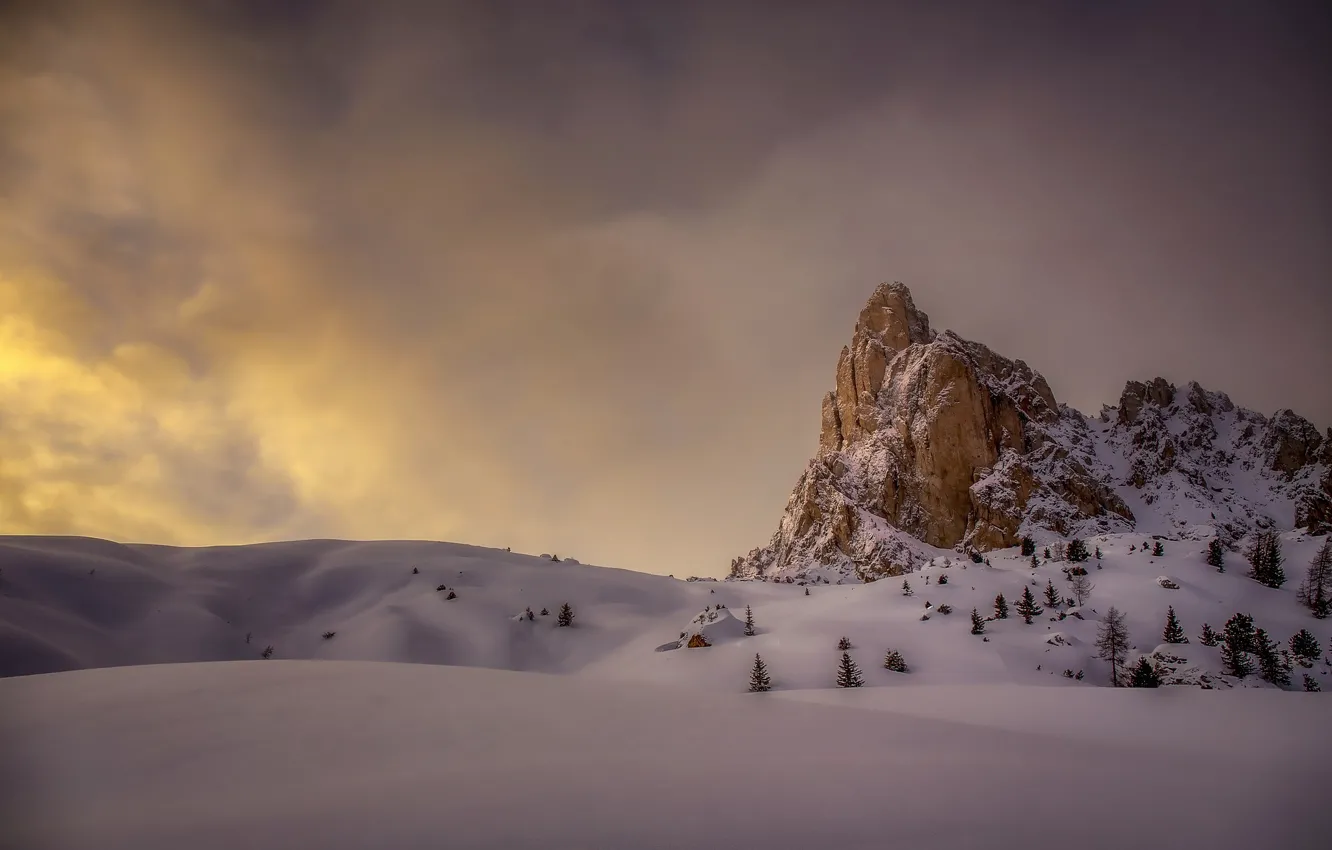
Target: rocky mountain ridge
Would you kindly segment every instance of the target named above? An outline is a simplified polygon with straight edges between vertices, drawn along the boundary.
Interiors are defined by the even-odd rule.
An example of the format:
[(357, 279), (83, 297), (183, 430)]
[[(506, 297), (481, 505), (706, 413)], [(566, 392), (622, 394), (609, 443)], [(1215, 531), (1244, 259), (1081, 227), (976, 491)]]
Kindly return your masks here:
[(1045, 539), (1134, 530), (1201, 537), (1217, 534), (1232, 543), (1255, 529), (1300, 527), (1319, 534), (1332, 527), (1332, 428), (1324, 438), (1311, 423), (1287, 409), (1268, 417), (1235, 406), (1226, 395), (1189, 383), (1181, 390), (1161, 378), (1127, 384), (1117, 407), (1107, 407), (1095, 419), (1059, 403), (1043, 377), (1020, 360), (1011, 360), (949, 331), (935, 332), (903, 283), (884, 283), (877, 288), (859, 315), (851, 341), (838, 358), (834, 389), (823, 398), (819, 449), (797, 482), (772, 541), (731, 562), (731, 578), (802, 576), (813, 572), (862, 579), (908, 572), (928, 548), (984, 551), (1016, 545), (1024, 535)]

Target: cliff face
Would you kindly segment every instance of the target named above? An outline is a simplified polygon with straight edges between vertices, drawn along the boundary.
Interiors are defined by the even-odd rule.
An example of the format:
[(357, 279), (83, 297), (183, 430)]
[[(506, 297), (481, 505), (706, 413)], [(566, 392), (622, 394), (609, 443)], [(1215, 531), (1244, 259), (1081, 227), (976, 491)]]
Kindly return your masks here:
[[(843, 576), (892, 575), (911, 569), (915, 542), (935, 547), (985, 550), (1015, 545), (1023, 534), (1062, 536), (1130, 530), (1139, 523), (1130, 502), (1150, 505), (1179, 494), (1170, 470), (1204, 479), (1221, 451), (1207, 425), (1218, 412), (1254, 426), (1246, 462), (1258, 465), (1300, 516), (1297, 525), (1327, 525), (1332, 502), (1326, 479), (1328, 444), (1310, 424), (1286, 410), (1271, 420), (1236, 408), (1223, 396), (1189, 385), (1189, 416), (1209, 408), (1182, 445), (1174, 387), (1159, 378), (1149, 383), (1129, 382), (1114, 420), (1096, 421), (1059, 405), (1045, 379), (1029, 367), (946, 331), (937, 334), (902, 283), (881, 284), (860, 313), (851, 341), (838, 358), (834, 389), (823, 398), (820, 446), (793, 491), (772, 542), (732, 562), (734, 577), (759, 577), (829, 568)], [(1277, 521), (1246, 501), (1242, 524)]]

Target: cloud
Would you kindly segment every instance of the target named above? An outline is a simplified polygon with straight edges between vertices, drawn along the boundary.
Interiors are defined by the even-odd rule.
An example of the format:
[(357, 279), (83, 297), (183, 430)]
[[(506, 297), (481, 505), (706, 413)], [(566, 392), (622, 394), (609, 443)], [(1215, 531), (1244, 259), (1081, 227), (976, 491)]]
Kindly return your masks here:
[(209, 2), (192, 5), (72, 3), (10, 18), (0, 82), (0, 519), (6, 529), (194, 544), (297, 536), (440, 537), (676, 573), (721, 573), (731, 556), (766, 538), (817, 435), (818, 402), (862, 300), (881, 278), (906, 280), (935, 321), (1043, 368), (1061, 399), (1093, 409), (1132, 377), (1197, 378), (1261, 409), (1289, 405), (1325, 422), (1332, 417), (1315, 355), (1326, 350), (1327, 170), (1315, 154), (1331, 134), (1317, 104), (1315, 20), (1219, 12), (1192, 31), (1175, 18), (1031, 8), (1014, 17), (835, 3), (814, 17), (795, 4), (339, 4)]

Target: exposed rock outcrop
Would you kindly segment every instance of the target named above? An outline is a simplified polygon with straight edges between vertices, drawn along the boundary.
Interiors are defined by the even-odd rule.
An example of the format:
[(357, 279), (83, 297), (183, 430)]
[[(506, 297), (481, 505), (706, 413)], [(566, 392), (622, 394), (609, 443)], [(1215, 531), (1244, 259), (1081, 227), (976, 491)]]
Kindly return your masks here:
[[(1212, 521), (1234, 538), (1248, 528), (1280, 525), (1272, 505), (1292, 514), (1285, 522), (1316, 530), (1332, 524), (1331, 430), (1326, 441), (1309, 422), (1286, 410), (1269, 420), (1191, 382), (1182, 393), (1164, 378), (1127, 383), (1117, 408), (1104, 408), (1098, 422), (1059, 404), (1045, 379), (1020, 360), (1011, 360), (949, 331), (936, 333), (903, 284), (880, 284), (859, 315), (850, 343), (838, 357), (834, 389), (823, 398), (819, 449), (793, 489), (780, 525), (769, 544), (732, 561), (732, 577), (809, 576), (824, 571), (864, 580), (911, 570), (922, 546), (985, 550), (1015, 545), (1024, 534), (1063, 536), (1130, 530), (1137, 521), (1128, 503), (1170, 506), (1170, 523), (1194, 524)], [(1233, 480), (1251, 470), (1266, 490), (1256, 498)]]

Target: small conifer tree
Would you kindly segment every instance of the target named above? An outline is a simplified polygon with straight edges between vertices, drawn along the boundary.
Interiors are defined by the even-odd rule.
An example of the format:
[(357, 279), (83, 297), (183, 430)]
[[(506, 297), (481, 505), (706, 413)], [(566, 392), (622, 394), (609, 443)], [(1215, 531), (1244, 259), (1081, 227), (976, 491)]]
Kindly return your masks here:
[(1302, 629), (1290, 638), (1289, 643), (1291, 653), (1297, 662), (1304, 667), (1311, 667), (1320, 658), (1322, 653), (1321, 646), (1317, 638), (1306, 629)]
[(841, 651), (849, 650), (852, 646), (849, 638), (844, 636), (839, 639), (837, 646), (837, 649)]
[(1021, 540), (1021, 554), (1025, 556), (1035, 555), (1035, 542), (1030, 536), (1023, 536)]
[(419, 570), (415, 565), (412, 569), (412, 574), (414, 575), (419, 574)]
[(897, 650), (889, 649), (886, 654), (883, 665), (885, 669), (896, 672), (903, 673), (908, 673), (908, 668), (901, 653)]
[(904, 596), (912, 596), (913, 592), (910, 585), (908, 580), (904, 579), (902, 586), (902, 592)]
[(1332, 613), (1332, 537), (1328, 537), (1321, 546), (1308, 567), (1305, 578), (1299, 587), (1297, 596), (1300, 602), (1311, 610), (1316, 618), (1325, 619)]
[(1212, 647), (1218, 645), (1219, 639), (1217, 634), (1208, 623), (1204, 623), (1201, 632), (1199, 639), (1202, 645)]
[(1226, 624), (1221, 643), (1221, 656), (1224, 669), (1229, 674), (1242, 679), (1255, 672), (1248, 654), (1253, 642), (1252, 634), (1245, 634), (1242, 625), (1235, 626), (1235, 617)]
[(971, 634), (976, 635), (983, 635), (985, 628), (985, 621), (978, 613), (977, 609), (973, 608), (971, 615)]
[(836, 681), (837, 688), (855, 688), (864, 686), (863, 676), (858, 666), (847, 652), (843, 652), (839, 665)]
[(548, 616), (549, 612), (547, 608), (543, 607), (544, 608), (540, 611), (541, 616)]
[(573, 610), (568, 602), (563, 605), (557, 617), (557, 627), (570, 627), (575, 617)]
[(1074, 539), (1067, 544), (1065, 558), (1071, 562), (1085, 562), (1090, 557), (1085, 542), (1080, 539)]
[(1140, 656), (1136, 664), (1130, 671), (1130, 686), (1137, 688), (1156, 688), (1161, 686), (1161, 678), (1155, 666), (1145, 656)]
[(1282, 566), (1284, 559), (1279, 536), (1274, 532), (1265, 532), (1256, 536), (1246, 553), (1251, 568), (1249, 573), (1250, 577), (1271, 588), (1279, 588), (1286, 580)]
[(942, 574), (938, 577), (937, 584), (940, 585), (947, 585), (949, 581), (947, 574)]
[(744, 634), (746, 636), (755, 636), (756, 632), (751, 608), (748, 604), (746, 608)]
[(1152, 551), (1152, 555), (1156, 557), (1160, 557), (1164, 555), (1164, 548), (1161, 541), (1157, 539), (1154, 543)]
[(749, 687), (749, 692), (765, 692), (771, 690), (771, 681), (765, 664), (757, 652), (751, 672)]
[(1025, 586), (1021, 597), (1015, 607), (1018, 615), (1021, 616), (1026, 624), (1031, 625), (1033, 617), (1039, 615), (1043, 610), (1038, 604), (1031, 591), (1029, 586)]
[(1243, 652), (1254, 653), (1256, 649), (1255, 634), (1253, 620), (1249, 614), (1237, 613), (1226, 622), (1223, 628), (1223, 640), (1228, 640)]
[(1047, 580), (1047, 584), (1044, 591), (1044, 596), (1047, 607), (1055, 608), (1061, 604), (1062, 600), (1061, 594), (1054, 586), (1051, 580)]
[(1215, 568), (1220, 572), (1224, 572), (1224, 547), (1220, 539), (1215, 537), (1208, 543), (1208, 551), (1206, 559), (1206, 563)]
[(450, 589), (446, 595), (446, 600), (453, 600), (457, 598), (457, 593)]
[(1098, 636), (1096, 642), (1099, 657), (1112, 663), (1112, 685), (1119, 686), (1119, 670), (1125, 659), (1129, 648), (1129, 638), (1124, 615), (1111, 605), (1098, 628)]
[(1303, 673), (1303, 690), (1307, 692), (1320, 692), (1321, 689), (1317, 681), (1307, 673)]
[(1040, 562), (1035, 553), (1032, 553), (1029, 564), (1031, 569), (1036, 569), (1040, 566)]
[(1189, 643), (1188, 639), (1181, 626), (1173, 609), (1173, 605), (1168, 607), (1166, 623), (1163, 632), (1163, 642), (1173, 644), (1180, 644)]
[(1044, 560), (1048, 562), (1051, 560), (1051, 552), (1048, 546), (1044, 548), (1043, 555)]
[(1006, 619), (1008, 616), (1008, 606), (1004, 595), (1001, 593), (996, 596), (994, 603), (994, 612), (995, 619)]
[(262, 659), (270, 659), (274, 652), (274, 647), (268, 644), (261, 654)]
[(1291, 667), (1284, 654), (1279, 648), (1280, 644), (1270, 638), (1264, 629), (1259, 628), (1254, 631), (1255, 649), (1259, 664), (1261, 677), (1268, 682), (1280, 686), (1288, 686), (1290, 682), (1290, 675)]
[(1098, 561), (1102, 560), (1102, 554), (1101, 550), (1098, 545), (1095, 549), (1095, 559)]

